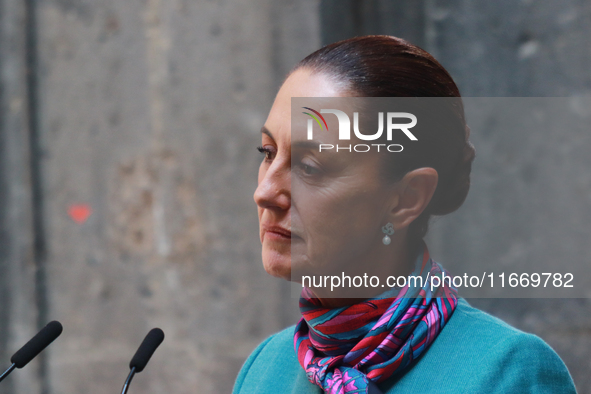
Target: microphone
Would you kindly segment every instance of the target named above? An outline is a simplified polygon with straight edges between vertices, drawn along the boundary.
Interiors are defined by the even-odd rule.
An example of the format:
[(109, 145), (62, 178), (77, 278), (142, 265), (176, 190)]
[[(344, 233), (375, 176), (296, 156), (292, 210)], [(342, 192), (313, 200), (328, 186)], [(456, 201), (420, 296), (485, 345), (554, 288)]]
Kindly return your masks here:
[(42, 329), (28, 342), (13, 355), (10, 360), (12, 364), (0, 377), (0, 382), (16, 368), (22, 369), (25, 366), (59, 336), (63, 330), (63, 326), (57, 321), (53, 321), (49, 323)]
[(145, 367), (153, 354), (158, 347), (164, 340), (164, 332), (159, 328), (153, 328), (146, 336), (130, 362), (129, 366), (130, 368), (130, 372), (124, 384), (121, 394), (126, 394), (134, 375), (142, 371)]

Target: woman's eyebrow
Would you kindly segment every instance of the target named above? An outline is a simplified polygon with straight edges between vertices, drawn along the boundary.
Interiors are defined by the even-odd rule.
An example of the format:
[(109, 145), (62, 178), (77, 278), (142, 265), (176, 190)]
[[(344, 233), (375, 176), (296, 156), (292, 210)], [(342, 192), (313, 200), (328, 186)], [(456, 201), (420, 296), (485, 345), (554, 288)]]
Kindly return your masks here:
[(264, 126), (261, 129), (261, 133), (265, 134), (275, 142), (275, 140), (270, 131)]
[(294, 148), (307, 149), (314, 150), (318, 150), (320, 144), (314, 141), (296, 141), (292, 143), (292, 149)]

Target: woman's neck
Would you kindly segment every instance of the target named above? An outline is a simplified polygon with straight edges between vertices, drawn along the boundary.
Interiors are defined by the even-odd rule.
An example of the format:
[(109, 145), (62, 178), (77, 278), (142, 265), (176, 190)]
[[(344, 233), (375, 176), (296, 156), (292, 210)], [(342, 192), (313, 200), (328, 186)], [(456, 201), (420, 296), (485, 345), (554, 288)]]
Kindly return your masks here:
[[(351, 305), (359, 303), (369, 298), (375, 297), (383, 293), (390, 288), (386, 285), (388, 277), (392, 277), (407, 276), (413, 272), (416, 258), (416, 248), (410, 248), (406, 241), (406, 237), (401, 237), (389, 246), (389, 254), (378, 264), (374, 266), (372, 272), (367, 274), (370, 276), (377, 276), (379, 279), (379, 285), (375, 287), (371, 286), (363, 286), (358, 289), (352, 288), (339, 288), (335, 291), (327, 286), (319, 288), (309, 288), (324, 308), (337, 308)], [(360, 290), (363, 292), (355, 292), (355, 290)], [(361, 297), (356, 295), (361, 293)]]

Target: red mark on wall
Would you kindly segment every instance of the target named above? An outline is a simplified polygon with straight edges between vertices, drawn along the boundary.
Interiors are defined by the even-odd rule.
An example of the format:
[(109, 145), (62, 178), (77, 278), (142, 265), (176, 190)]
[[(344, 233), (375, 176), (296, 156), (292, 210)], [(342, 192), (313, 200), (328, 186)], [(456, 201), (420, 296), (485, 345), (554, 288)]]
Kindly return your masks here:
[(92, 213), (92, 210), (90, 206), (86, 204), (77, 204), (71, 205), (68, 209), (68, 214), (76, 223), (81, 224), (85, 223)]

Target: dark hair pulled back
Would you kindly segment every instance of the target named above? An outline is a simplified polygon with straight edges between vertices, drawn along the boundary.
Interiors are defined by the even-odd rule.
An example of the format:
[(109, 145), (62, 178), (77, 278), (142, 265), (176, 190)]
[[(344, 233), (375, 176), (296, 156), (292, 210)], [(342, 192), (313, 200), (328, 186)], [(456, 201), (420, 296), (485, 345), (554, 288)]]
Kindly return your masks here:
[(452, 78), (439, 62), (426, 51), (402, 39), (390, 36), (373, 35), (351, 38), (328, 45), (311, 54), (298, 63), (294, 69), (305, 68), (317, 73), (325, 74), (351, 96), (370, 97), (443, 97), (458, 98), (447, 110), (452, 126), (439, 130), (426, 130), (418, 146), (411, 155), (389, 155), (382, 172), (389, 181), (397, 182), (408, 172), (421, 167), (432, 167), (438, 172), (439, 178), (437, 187), (432, 199), (421, 215), (411, 223), (408, 230), (409, 244), (417, 246), (428, 230), (428, 222), (431, 215), (444, 215), (455, 211), (463, 204), (469, 190), (471, 165), (475, 155), (474, 147), (468, 140), (470, 129), (466, 124), (463, 107), (459, 90)]

